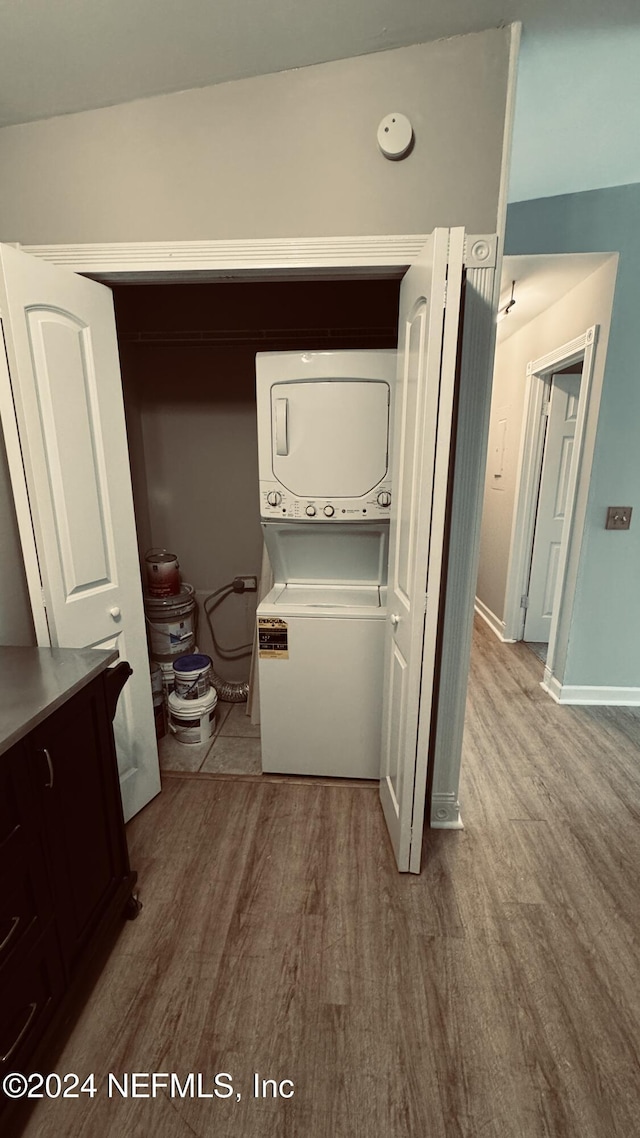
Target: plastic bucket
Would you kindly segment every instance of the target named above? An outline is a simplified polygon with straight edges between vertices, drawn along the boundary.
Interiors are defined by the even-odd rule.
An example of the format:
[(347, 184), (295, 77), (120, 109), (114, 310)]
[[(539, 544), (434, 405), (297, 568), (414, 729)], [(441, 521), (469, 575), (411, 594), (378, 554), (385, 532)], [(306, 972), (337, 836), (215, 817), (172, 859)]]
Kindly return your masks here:
[(214, 688), (210, 688), (206, 695), (196, 700), (185, 700), (181, 698), (174, 692), (170, 694), (168, 702), (169, 720), (169, 729), (178, 741), (193, 744), (202, 743), (213, 735), (215, 726), (215, 710), (217, 702), (217, 694)]
[(165, 700), (163, 686), (163, 674), (160, 664), (151, 662), (151, 685), (156, 737), (158, 739), (162, 738), (166, 733)]
[(159, 662), (173, 661), (176, 657), (193, 651), (195, 644), (195, 618), (196, 604), (193, 586), (183, 583), (177, 596), (169, 597), (156, 597), (145, 594), (144, 603), (151, 653), (152, 657)]
[(187, 654), (177, 658), (173, 663), (175, 692), (181, 698), (187, 700), (199, 699), (207, 693), (211, 686), (211, 676), (212, 664), (209, 656), (202, 654)]
[(180, 593), (180, 586), (179, 563), (176, 555), (163, 549), (151, 549), (145, 556), (145, 562), (148, 594), (153, 597), (164, 597), (175, 596)]
[(168, 703), (168, 697), (174, 689), (175, 683), (175, 674), (173, 670), (173, 661), (157, 661), (157, 665), (160, 669), (162, 677), (163, 698), (166, 709)]

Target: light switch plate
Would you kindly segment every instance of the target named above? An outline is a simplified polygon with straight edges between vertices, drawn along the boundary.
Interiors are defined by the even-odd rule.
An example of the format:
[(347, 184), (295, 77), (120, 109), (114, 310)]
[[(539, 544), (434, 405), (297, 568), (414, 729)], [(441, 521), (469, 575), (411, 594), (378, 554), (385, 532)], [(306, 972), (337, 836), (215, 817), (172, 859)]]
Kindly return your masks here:
[(624, 506), (609, 506), (607, 510), (606, 529), (625, 530), (629, 530), (632, 511), (632, 507)]

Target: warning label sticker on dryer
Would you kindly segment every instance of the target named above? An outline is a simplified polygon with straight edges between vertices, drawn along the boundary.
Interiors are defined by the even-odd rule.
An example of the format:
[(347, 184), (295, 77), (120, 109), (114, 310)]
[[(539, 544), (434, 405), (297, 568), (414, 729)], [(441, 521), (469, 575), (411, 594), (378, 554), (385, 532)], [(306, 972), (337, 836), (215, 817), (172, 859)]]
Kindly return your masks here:
[(259, 647), (259, 657), (263, 659), (288, 659), (288, 627), (286, 621), (278, 619), (266, 618), (258, 618)]

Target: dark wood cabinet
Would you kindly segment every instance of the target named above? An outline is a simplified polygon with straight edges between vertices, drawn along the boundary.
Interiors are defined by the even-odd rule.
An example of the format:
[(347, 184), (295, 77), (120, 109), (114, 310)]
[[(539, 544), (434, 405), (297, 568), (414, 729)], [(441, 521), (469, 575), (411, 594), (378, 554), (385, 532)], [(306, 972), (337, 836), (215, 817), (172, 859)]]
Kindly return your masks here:
[[(65, 1025), (81, 1005), (82, 985), (113, 938), (120, 921), (138, 911), (131, 895), (136, 876), (130, 870), (120, 796), (112, 724), (114, 705), (113, 674), (102, 670), (45, 715), (0, 756), (0, 1077), (15, 1071), (28, 1075), (54, 1054)], [(22, 1105), (5, 1100), (0, 1091), (0, 1130), (19, 1134)]]
[(94, 934), (105, 909), (128, 873), (128, 857), (121, 824), (116, 822), (120, 813), (119, 789), (114, 774), (112, 727), (107, 715), (104, 687), (100, 677), (72, 699), (32, 733), (28, 741), (30, 769), (44, 827), (60, 942), (67, 972), (72, 975), (75, 964)]

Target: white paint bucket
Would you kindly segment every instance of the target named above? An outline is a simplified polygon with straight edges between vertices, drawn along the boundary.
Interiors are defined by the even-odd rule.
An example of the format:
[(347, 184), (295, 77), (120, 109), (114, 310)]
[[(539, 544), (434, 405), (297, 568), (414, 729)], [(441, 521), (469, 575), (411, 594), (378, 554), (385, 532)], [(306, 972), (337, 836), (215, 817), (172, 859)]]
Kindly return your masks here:
[(148, 594), (152, 597), (164, 597), (175, 596), (180, 593), (180, 586), (179, 563), (176, 555), (163, 549), (151, 549), (145, 556)]
[(163, 694), (165, 707), (168, 707), (168, 696), (174, 691), (175, 681), (175, 674), (173, 670), (173, 661), (157, 661), (157, 666), (161, 669)]
[(206, 695), (196, 700), (185, 700), (181, 698), (174, 692), (170, 694), (168, 702), (169, 718), (169, 728), (179, 742), (195, 744), (204, 742), (214, 734), (215, 724), (215, 710), (217, 702), (217, 694), (214, 688), (210, 688)]
[(203, 654), (193, 654), (180, 655), (173, 663), (175, 693), (184, 700), (195, 700), (205, 696), (211, 686), (211, 675), (212, 665), (210, 657)]
[(177, 657), (193, 651), (195, 644), (195, 618), (196, 604), (193, 586), (183, 583), (177, 596), (169, 597), (156, 597), (145, 594), (144, 603), (151, 653), (152, 657), (159, 662), (172, 661)]
[(165, 709), (165, 704), (163, 688), (163, 674), (159, 663), (151, 662), (151, 677), (152, 697), (156, 736), (157, 740), (161, 738), (166, 734)]

